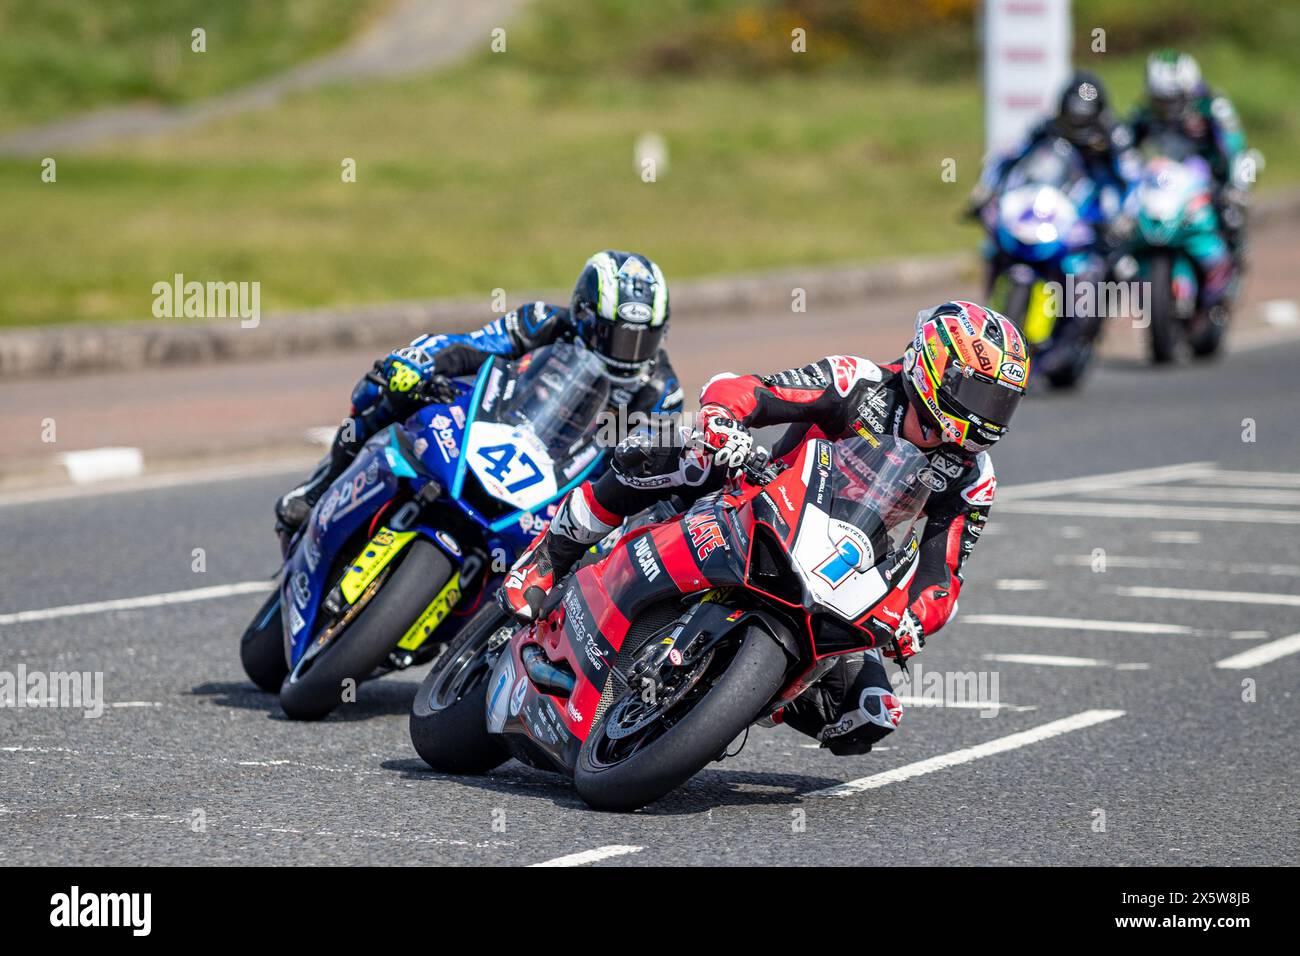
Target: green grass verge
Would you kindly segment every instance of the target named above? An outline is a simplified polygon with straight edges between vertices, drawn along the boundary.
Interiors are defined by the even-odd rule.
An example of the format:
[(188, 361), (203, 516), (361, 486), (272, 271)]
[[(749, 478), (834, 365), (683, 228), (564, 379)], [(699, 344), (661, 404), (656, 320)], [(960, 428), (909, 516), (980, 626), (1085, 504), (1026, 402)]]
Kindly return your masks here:
[[(42, 183), (37, 161), (0, 162), (0, 202), (5, 210), (6, 254), (0, 258), (0, 325), (148, 318), (154, 283), (181, 271), (189, 280), (259, 280), (264, 310), (464, 294), (567, 284), (589, 252), (609, 246), (638, 249), (659, 258), (670, 278), (971, 248), (979, 234), (956, 215), (979, 170), (982, 132), (979, 88), (964, 71), (919, 76), (909, 69), (830, 68), (814, 72), (638, 70), (624, 76), (607, 60), (566, 68), (547, 18), (561, 5), (543, 0), (536, 17), (510, 32), (509, 49), (436, 76), (304, 94), (271, 111), (241, 116), (181, 135), (58, 157), (58, 182)], [(1300, 72), (1293, 58), (1261, 56), (1229, 36), (1193, 43), (1208, 73), (1239, 103), (1252, 142), (1265, 152), (1264, 189), (1300, 181), (1300, 123), (1290, 99)], [(1130, 105), (1140, 85), (1141, 55), (1115, 52), (1077, 58), (1112, 81), (1119, 105)], [(632, 145), (647, 130), (667, 138), (671, 165), (653, 184), (640, 181)], [(358, 161), (357, 183), (342, 183), (339, 164), (347, 156)], [(943, 159), (957, 160), (958, 182), (941, 181)]]
[[(0, 0), (0, 130), (48, 121), (94, 107), (138, 102), (177, 103), (201, 98), (285, 69), (304, 59), (336, 48), (391, 0), (79, 0)], [(193, 30), (204, 29), (206, 52), (193, 52)]]

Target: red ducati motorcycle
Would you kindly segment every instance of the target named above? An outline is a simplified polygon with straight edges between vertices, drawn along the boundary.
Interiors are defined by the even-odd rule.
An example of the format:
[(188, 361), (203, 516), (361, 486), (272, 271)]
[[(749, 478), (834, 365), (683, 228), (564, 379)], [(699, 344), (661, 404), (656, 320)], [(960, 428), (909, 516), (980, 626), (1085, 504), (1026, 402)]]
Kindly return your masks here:
[(809, 438), (787, 468), (754, 455), (740, 480), (700, 500), (682, 514), (651, 513), (631, 522), (607, 555), (581, 567), (557, 587), (533, 625), (509, 624), (495, 607), (481, 610), (435, 664), (417, 694), (410, 722), (412, 740), (421, 757), (435, 770), (453, 773), (484, 773), (513, 756), (527, 764), (571, 776), (582, 799), (594, 808), (628, 811), (643, 807), (674, 789), (721, 755), (741, 732), (805, 692), (843, 654), (892, 643), (919, 558), (915, 524), (928, 496), (926, 459), (916, 447), (900, 439), (867, 440), (856, 436), (835, 442)]

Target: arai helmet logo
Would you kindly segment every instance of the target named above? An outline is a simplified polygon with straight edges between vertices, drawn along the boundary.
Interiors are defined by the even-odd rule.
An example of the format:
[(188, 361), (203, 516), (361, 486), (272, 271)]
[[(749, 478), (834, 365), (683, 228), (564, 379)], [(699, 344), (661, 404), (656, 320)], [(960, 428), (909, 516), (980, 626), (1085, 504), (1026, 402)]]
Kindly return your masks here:
[(619, 317), (629, 322), (638, 323), (646, 323), (651, 320), (653, 313), (649, 305), (639, 302), (624, 302), (618, 306), (616, 312)]

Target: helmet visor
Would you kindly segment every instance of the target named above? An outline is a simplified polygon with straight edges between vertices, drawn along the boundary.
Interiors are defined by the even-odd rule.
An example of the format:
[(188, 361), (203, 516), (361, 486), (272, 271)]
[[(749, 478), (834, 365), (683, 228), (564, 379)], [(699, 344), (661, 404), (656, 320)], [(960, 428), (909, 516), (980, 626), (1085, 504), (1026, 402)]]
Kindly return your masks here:
[(1021, 390), (1009, 387), (977, 373), (967, 376), (955, 366), (951, 366), (945, 371), (939, 393), (941, 406), (948, 406), (944, 409), (957, 417), (970, 421), (975, 430), (991, 441), (996, 441), (1005, 431), (1023, 395)]
[(662, 342), (666, 326), (603, 320), (598, 318), (593, 318), (584, 337), (591, 348), (615, 368), (630, 369), (643, 364), (656, 356)]

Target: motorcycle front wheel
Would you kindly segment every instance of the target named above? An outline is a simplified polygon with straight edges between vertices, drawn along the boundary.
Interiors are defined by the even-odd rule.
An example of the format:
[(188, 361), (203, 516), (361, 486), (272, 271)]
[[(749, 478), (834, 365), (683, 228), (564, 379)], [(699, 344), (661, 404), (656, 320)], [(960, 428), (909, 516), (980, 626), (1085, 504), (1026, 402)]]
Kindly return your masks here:
[(696, 686), (703, 692), (695, 696), (689, 693), (651, 720), (638, 719), (640, 690), (630, 686), (622, 697), (612, 702), (599, 722), (592, 729), (579, 752), (574, 779), (577, 792), (588, 805), (598, 810), (636, 811), (676, 788), (724, 753), (726, 746), (750, 725), (781, 687), (787, 665), (786, 653), (765, 630), (751, 626), (729, 659), (715, 658)]
[(504, 612), (489, 598), (426, 675), (415, 697), (409, 721), (410, 736), (417, 753), (434, 770), (445, 773), (479, 774), (488, 772), (506, 761), (510, 756), (504, 745), (486, 730), (485, 694), (492, 667), (490, 640), (509, 621)]
[(450, 561), (436, 546), (426, 540), (415, 540), (398, 556), (396, 569), (375, 584), (376, 590), (352, 621), (317, 655), (309, 661), (301, 660), (285, 677), (280, 689), (280, 703), (286, 715), (298, 720), (317, 720), (325, 717), (342, 703), (345, 689), (354, 689), (385, 662), (398, 641), (450, 579), (453, 571)]

